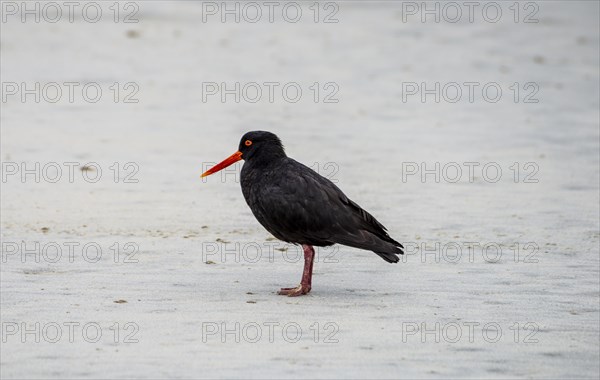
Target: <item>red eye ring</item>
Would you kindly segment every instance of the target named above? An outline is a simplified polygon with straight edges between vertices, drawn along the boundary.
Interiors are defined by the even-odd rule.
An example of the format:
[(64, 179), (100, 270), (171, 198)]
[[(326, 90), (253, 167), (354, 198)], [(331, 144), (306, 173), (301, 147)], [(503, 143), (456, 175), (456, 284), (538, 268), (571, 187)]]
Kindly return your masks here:
[(244, 144), (246, 145), (244, 146), (250, 146), (252, 145), (252, 141), (250, 140), (246, 140)]

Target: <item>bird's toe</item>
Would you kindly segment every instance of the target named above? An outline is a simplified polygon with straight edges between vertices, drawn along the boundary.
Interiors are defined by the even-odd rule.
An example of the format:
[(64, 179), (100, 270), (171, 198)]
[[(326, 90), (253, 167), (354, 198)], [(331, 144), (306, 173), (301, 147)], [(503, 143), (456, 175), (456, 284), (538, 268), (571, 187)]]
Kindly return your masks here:
[(288, 295), (297, 289), (301, 287), (301, 285), (300, 285), (296, 287), (285, 288), (281, 288), (278, 292), (278, 295)]
[(293, 288), (281, 288), (279, 292), (277, 293), (280, 295), (286, 295), (290, 297), (294, 297), (304, 295), (309, 293), (311, 289), (310, 286), (304, 285), (303, 286), (302, 284), (298, 286)]

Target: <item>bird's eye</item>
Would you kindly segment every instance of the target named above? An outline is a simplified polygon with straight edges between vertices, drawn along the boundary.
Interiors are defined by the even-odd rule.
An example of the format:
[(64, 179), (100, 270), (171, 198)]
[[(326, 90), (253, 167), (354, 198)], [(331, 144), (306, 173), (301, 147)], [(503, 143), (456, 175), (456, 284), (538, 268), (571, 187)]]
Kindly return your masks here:
[(250, 146), (252, 145), (252, 141), (250, 140), (246, 140), (245, 143), (246, 146)]

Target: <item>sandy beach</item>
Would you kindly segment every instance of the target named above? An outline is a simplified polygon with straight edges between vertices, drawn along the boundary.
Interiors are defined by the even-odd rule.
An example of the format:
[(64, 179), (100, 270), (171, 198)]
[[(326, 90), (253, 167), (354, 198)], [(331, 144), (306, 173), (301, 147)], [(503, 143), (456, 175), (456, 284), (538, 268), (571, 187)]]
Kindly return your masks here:
[[(2, 160), (0, 307), (2, 330), (0, 374), (3, 379), (44, 378), (590, 378), (600, 376), (600, 181), (599, 2), (590, 1), (480, 2), (471, 10), (460, 1), (454, 9), (441, 2), (375, 2), (342, 1), (257, 4), (183, 1), (80, 2), (70, 17), (62, 1), (54, 9), (41, 2), (28, 15), (18, 2), (3, 1), (0, 43), (2, 95), (0, 156)], [(311, 294), (295, 298), (277, 296), (277, 289), (299, 283), (303, 261), (299, 247), (276, 241), (255, 219), (241, 194), (239, 179), (241, 164), (201, 180), (199, 174), (235, 151), (241, 136), (249, 130), (269, 130), (282, 138), (287, 154), (331, 179), (352, 199), (372, 213), (407, 250), (399, 264), (388, 264), (371, 252), (340, 246), (318, 249)]]

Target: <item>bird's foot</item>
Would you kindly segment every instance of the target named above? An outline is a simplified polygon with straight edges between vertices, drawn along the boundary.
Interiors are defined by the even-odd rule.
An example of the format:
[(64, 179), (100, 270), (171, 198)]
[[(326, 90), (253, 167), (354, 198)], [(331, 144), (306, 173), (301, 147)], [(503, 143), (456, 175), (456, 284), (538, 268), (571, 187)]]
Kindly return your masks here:
[(298, 286), (293, 288), (281, 288), (279, 292), (277, 293), (280, 295), (286, 295), (290, 297), (294, 297), (304, 295), (309, 293), (311, 289), (310, 285), (302, 284)]

